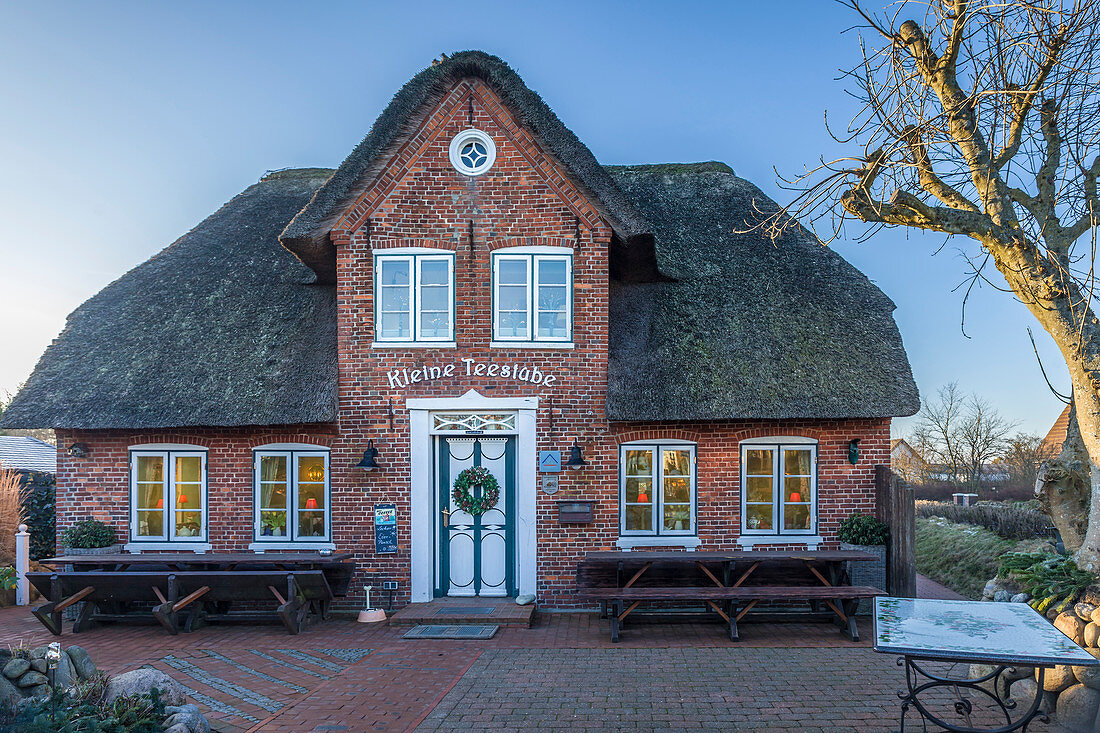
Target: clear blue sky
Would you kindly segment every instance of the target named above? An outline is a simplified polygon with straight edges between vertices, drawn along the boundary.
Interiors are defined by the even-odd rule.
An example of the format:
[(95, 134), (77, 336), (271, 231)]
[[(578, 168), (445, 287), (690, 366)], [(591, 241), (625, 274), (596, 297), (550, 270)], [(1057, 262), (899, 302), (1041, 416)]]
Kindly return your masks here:
[[(718, 2), (420, 2), (406, 3), (268, 2), (3, 3), (0, 7), (0, 284), (0, 390), (14, 391), (78, 304), (177, 238), (269, 169), (337, 165), (361, 138), (398, 88), (440, 53), (475, 47), (502, 56), (605, 164), (721, 159), (783, 203), (772, 167), (788, 173), (838, 151), (823, 131), (823, 113), (840, 123), (853, 111), (835, 71), (857, 59), (857, 35), (840, 33), (854, 22), (843, 8), (825, 0), (786, 0), (780, 3)], [(1043, 381), (1025, 330), (1034, 323), (1022, 306), (988, 286), (973, 293), (967, 309), (967, 338), (960, 330), (964, 265), (953, 241), (932, 257), (942, 238), (886, 231), (867, 244), (843, 242), (833, 245), (889, 294), (923, 397), (951, 379), (986, 396), (1025, 430), (1043, 434), (1061, 409)], [(1044, 362), (1057, 386), (1066, 388), (1065, 368), (1046, 334), (1037, 333)]]

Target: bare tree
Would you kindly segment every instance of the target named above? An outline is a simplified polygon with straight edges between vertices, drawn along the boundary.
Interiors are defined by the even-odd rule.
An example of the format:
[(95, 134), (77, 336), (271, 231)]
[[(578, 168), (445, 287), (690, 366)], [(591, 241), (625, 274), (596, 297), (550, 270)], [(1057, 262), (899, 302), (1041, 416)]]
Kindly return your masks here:
[(1098, 183), (1100, 168), (1100, 0), (898, 0), (881, 13), (870, 12), (863, 0), (838, 0), (854, 12), (861, 31), (862, 62), (844, 75), (863, 107), (838, 141), (861, 148), (859, 153), (827, 163), (786, 184), (798, 192), (793, 203), (763, 223), (776, 237), (793, 224), (787, 213), (816, 228), (829, 225), (831, 237), (840, 235), (847, 223), (866, 223), (865, 237), (884, 227), (915, 228), (971, 240), (971, 285), (988, 277), (984, 269), (992, 262), (1014, 294), (1056, 342), (1069, 369), (1082, 447), (1087, 450), (1089, 483), (1083, 487), (1051, 480), (1037, 485), (1037, 492), (1085, 492), (1080, 501), (1091, 513), (1080, 537), (1062, 535), (1082, 568), (1100, 570), (1100, 323), (1094, 315), (1096, 231), (1100, 218)]
[(959, 427), (959, 443), (964, 462), (964, 475), (966, 483), (972, 490), (977, 488), (982, 481), (985, 468), (991, 464), (995, 458), (1000, 458), (1008, 447), (1008, 437), (1016, 425), (1006, 419), (984, 398), (972, 394), (967, 401), (967, 408)]
[(1044, 442), (1044, 437), (1022, 433), (1018, 433), (1009, 439), (1007, 447), (1002, 457), (1002, 461), (1009, 473), (1009, 482), (1016, 486), (1034, 486), (1041, 466), (1044, 462), (1057, 457), (1053, 446)]
[(929, 463), (934, 464), (929, 470), (936, 478), (941, 476), (950, 483), (966, 485), (973, 490), (979, 486), (983, 478), (985, 468), (1004, 453), (1014, 424), (1005, 419), (987, 400), (976, 395), (965, 395), (954, 381), (940, 388), (935, 400), (925, 401), (912, 436), (913, 444)]

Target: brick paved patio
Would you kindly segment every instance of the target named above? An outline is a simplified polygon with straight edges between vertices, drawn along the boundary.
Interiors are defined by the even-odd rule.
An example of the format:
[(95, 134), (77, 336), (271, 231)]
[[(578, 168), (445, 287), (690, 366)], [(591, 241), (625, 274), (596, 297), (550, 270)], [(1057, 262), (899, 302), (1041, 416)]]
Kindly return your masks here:
[[(102, 669), (115, 673), (143, 666), (160, 668), (186, 686), (220, 732), (297, 733), (392, 731), (521, 730), (723, 730), (888, 731), (897, 729), (897, 691), (904, 681), (893, 659), (872, 652), (867, 641), (852, 645), (829, 623), (752, 623), (742, 626), (743, 642), (730, 645), (719, 624), (632, 625), (621, 644), (609, 644), (606, 626), (589, 613), (540, 614), (532, 629), (502, 628), (490, 642), (403, 641), (404, 628), (370, 627), (336, 619), (291, 637), (279, 626), (212, 626), (172, 638), (158, 627), (107, 626), (74, 636), (67, 632), (61, 641), (85, 646)], [(54, 640), (24, 609), (0, 609), (0, 643), (34, 646)], [(860, 624), (864, 640), (870, 637), (870, 624)]]

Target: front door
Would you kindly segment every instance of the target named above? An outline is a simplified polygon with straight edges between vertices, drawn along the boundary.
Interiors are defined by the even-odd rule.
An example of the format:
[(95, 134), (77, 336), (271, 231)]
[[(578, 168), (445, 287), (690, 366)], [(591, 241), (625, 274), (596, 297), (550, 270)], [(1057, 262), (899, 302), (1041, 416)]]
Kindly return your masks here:
[[(436, 436), (437, 517), (439, 521), (436, 595), (461, 596), (515, 596), (515, 437), (466, 437)], [(460, 472), (474, 466), (486, 466), (500, 485), (500, 497), (496, 505), (479, 515), (470, 514), (459, 508), (453, 497), (453, 483)], [(473, 488), (474, 498), (480, 498), (480, 488)]]

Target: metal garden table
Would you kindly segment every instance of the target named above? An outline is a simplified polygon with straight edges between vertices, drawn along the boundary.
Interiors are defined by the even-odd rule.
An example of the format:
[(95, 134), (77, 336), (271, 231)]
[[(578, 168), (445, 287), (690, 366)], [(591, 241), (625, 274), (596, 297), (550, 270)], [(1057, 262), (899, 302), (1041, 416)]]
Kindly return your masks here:
[[(927, 721), (948, 730), (962, 733), (1024, 731), (1033, 720), (1048, 721), (1047, 713), (1040, 708), (1045, 670), (1056, 665), (1093, 666), (1100, 662), (1062, 633), (1026, 604), (878, 597), (875, 604), (875, 652), (899, 655), (898, 664), (905, 667), (907, 688), (897, 694), (902, 701), (901, 731), (905, 731), (905, 714), (911, 706)], [(1033, 666), (1038, 669), (1035, 697), (1030, 702), (1001, 698), (999, 690), (1007, 689), (1005, 674), (1017, 665)], [(973, 702), (964, 695), (965, 691), (988, 699), (1004, 717), (1004, 725), (986, 728), (974, 727), (972, 722)], [(963, 725), (954, 724), (935, 714), (928, 705), (928, 697), (945, 688), (954, 696), (953, 706)], [(927, 667), (926, 662), (945, 662), (967, 665), (967, 674), (957, 675), (953, 672), (938, 674)], [(969, 676), (969, 663), (993, 665), (993, 672), (974, 678)]]

